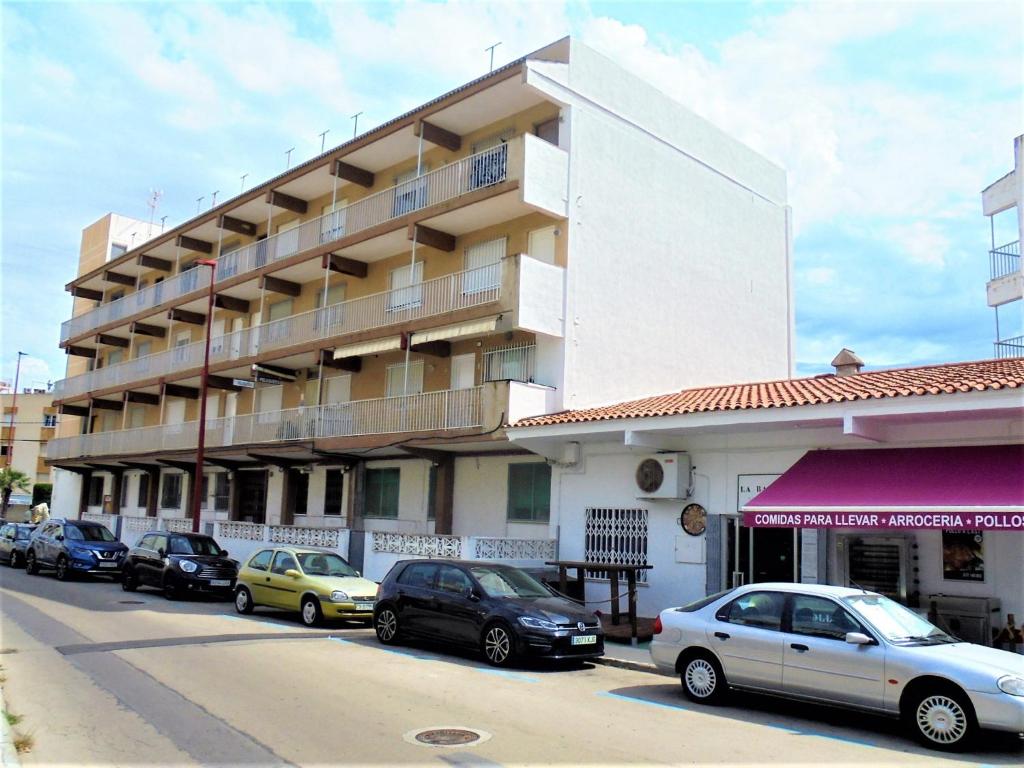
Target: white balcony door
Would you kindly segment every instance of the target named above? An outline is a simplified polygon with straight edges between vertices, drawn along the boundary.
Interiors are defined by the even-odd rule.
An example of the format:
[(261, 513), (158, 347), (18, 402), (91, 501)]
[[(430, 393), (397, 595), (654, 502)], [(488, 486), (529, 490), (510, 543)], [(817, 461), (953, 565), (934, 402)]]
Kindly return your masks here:
[(332, 204), (325, 205), (322, 209), (320, 232), (320, 240), (322, 244), (339, 239), (345, 235), (345, 226), (347, 199), (341, 199)]
[(191, 331), (182, 331), (175, 336), (174, 343), (175, 350), (174, 359), (176, 364), (184, 364), (188, 362), (188, 351), (186, 348), (191, 342)]
[(289, 339), (292, 324), (286, 319), (292, 315), (294, 306), (294, 300), (290, 298), (269, 305), (267, 322), (271, 323), (266, 329), (264, 342), (279, 342)]
[(141, 405), (130, 406), (128, 412), (128, 428), (133, 429), (141, 428), (145, 426), (145, 419), (146, 411), (145, 406)]
[(239, 317), (231, 320), (230, 353), (230, 359), (237, 359), (241, 354), (243, 342), (243, 335), (242, 331), (244, 327), (244, 319)]
[(350, 402), (351, 396), (351, 375), (342, 375), (325, 379), (324, 384), (325, 386), (324, 399), (325, 404), (338, 404)]
[(234, 392), (229, 392), (225, 399), (223, 441), (224, 445), (231, 445), (233, 442), (233, 434), (235, 423), (235, 419), (237, 412), (237, 405), (238, 393)]
[(409, 265), (390, 271), (389, 282), (388, 311), (397, 311), (417, 307), (422, 304), (423, 262), (416, 262), (414, 266)]
[(472, 353), (467, 354), (451, 357), (451, 390), (457, 390), (472, 388), (475, 384), (475, 363), (476, 355)]
[(221, 318), (213, 322), (211, 328), (210, 352), (211, 358), (222, 355), (224, 350), (225, 319)]
[(555, 264), (556, 235), (555, 234), (556, 226), (551, 226), (540, 229), (533, 230), (529, 233), (528, 248), (529, 256), (540, 261), (550, 264)]
[(250, 315), (249, 320), (249, 326), (250, 330), (249, 337), (249, 345), (248, 355), (253, 356), (258, 353), (260, 345), (260, 337), (262, 329), (260, 325), (261, 320), (260, 313), (257, 312)]
[(122, 349), (115, 349), (108, 353), (107, 360), (107, 367), (115, 365), (123, 361), (124, 353)]
[(299, 240), (301, 220), (297, 219), (278, 226), (273, 258), (275, 261), (288, 256), (297, 252), (299, 248)]
[(344, 309), (343, 303), (346, 295), (346, 284), (340, 283), (328, 287), (325, 306), (324, 301), (324, 294), (322, 290), (318, 290), (317, 294), (316, 305), (318, 309), (327, 308), (318, 319), (317, 330), (324, 336), (336, 335), (341, 332), (341, 325), (343, 321)]
[(499, 238), (468, 247), (465, 252), (465, 267), (467, 271), (463, 283), (463, 294), (473, 294), (497, 288), (500, 284), (500, 263), (506, 252), (506, 238)]
[(165, 426), (164, 431), (168, 434), (181, 434), (185, 420), (186, 406), (186, 401), (179, 398), (171, 398), (166, 401), (164, 412), (164, 422)]
[(413, 395), (423, 393), (423, 375), (424, 367), (422, 361), (412, 361), (408, 367), (408, 378), (406, 386), (406, 367), (404, 363), (394, 364), (387, 367), (386, 390), (386, 397), (401, 396), (405, 394)]
[(283, 395), (283, 385), (277, 385), (275, 386), (264, 386), (258, 387), (255, 391), (255, 411), (259, 414), (257, 417), (257, 422), (263, 424), (272, 422), (279, 417), (274, 413), (282, 409)]

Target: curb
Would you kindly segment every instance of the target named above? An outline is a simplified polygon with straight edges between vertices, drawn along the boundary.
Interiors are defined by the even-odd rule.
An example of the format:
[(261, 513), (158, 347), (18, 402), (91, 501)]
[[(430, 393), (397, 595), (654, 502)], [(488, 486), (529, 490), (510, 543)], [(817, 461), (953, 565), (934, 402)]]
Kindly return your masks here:
[[(14, 745), (14, 741), (13, 732), (5, 717), (0, 716), (0, 766), (7, 768), (20, 768), (20, 759)], [(7, 711), (2, 687), (0, 687), (0, 710)]]
[(595, 663), (603, 665), (664, 676), (653, 663), (648, 663), (631, 661), (605, 656), (593, 660)]

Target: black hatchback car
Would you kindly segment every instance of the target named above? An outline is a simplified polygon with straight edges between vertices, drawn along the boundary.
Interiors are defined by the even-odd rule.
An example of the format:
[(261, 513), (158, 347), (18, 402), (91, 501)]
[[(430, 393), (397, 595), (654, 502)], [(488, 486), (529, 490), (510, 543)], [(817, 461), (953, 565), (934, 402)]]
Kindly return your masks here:
[(122, 589), (131, 593), (141, 586), (152, 586), (160, 589), (169, 600), (188, 593), (213, 593), (226, 598), (232, 598), (238, 571), (238, 562), (228, 558), (228, 552), (220, 547), (212, 537), (200, 534), (154, 531), (143, 535), (136, 546), (129, 551), (122, 568), (121, 577)]
[(397, 562), (381, 583), (374, 610), (374, 625), (379, 642), (392, 645), (406, 637), (440, 641), (480, 650), (488, 662), (495, 666), (508, 666), (518, 657), (535, 656), (561, 660), (584, 660), (603, 656), (603, 633), (597, 616), (580, 605), (558, 595), (521, 569), (497, 563), (438, 560), (414, 560)]

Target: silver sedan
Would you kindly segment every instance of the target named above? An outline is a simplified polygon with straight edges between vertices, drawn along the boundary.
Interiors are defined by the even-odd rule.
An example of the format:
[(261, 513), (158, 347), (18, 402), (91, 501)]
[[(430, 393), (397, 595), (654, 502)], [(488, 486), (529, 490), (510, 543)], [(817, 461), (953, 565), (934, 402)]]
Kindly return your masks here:
[(661, 612), (657, 620), (650, 655), (660, 670), (680, 674), (684, 692), (694, 702), (720, 702), (730, 687), (875, 712), (902, 718), (920, 742), (937, 749), (954, 750), (965, 748), (981, 727), (1024, 735), (1024, 656), (960, 641), (906, 608), (882, 595), (855, 589), (817, 585), (764, 583), (741, 587)]

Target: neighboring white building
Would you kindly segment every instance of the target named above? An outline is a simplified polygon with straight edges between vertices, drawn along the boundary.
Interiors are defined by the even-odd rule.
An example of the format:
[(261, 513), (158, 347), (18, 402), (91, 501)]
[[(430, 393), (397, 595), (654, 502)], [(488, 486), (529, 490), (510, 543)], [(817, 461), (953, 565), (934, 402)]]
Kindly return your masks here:
[[(640, 611), (646, 615), (740, 583), (758, 581), (857, 582), (927, 609), (934, 594), (1001, 599), (1001, 613), (991, 618), (994, 627), (1010, 613), (1024, 617), (1024, 358), (859, 373), (860, 360), (846, 352), (834, 361), (838, 374), (743, 385), (690, 389), (653, 398), (523, 420), (508, 431), (513, 442), (543, 456), (553, 464), (551, 530), (558, 535), (560, 559), (606, 562), (645, 562), (653, 566), (638, 591)], [(792, 528), (787, 510), (807, 512), (807, 506), (823, 515), (799, 520), (812, 524)], [(971, 534), (944, 532), (958, 512)], [(590, 582), (587, 595), (604, 600), (607, 588)], [(818, 495), (806, 502), (791, 495), (800, 487)], [(911, 514), (906, 520), (888, 514)]]
[[(1014, 169), (982, 191), (983, 214), (989, 218), (991, 235), (990, 274), (987, 290), (988, 305), (994, 309), (995, 327), (994, 353), (997, 358), (1024, 356), (1024, 273), (1022, 266), (1020, 245), (1024, 238), (1024, 206), (1020, 205), (1024, 197), (1024, 135), (1014, 138)], [(1003, 233), (1013, 232), (1014, 239), (1006, 242), (1006, 234), (997, 235), (997, 228)], [(1000, 221), (997, 227), (997, 216), (1005, 213), (1009, 222)]]

